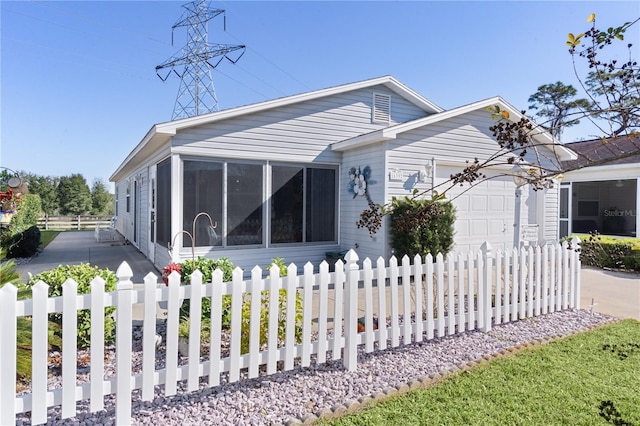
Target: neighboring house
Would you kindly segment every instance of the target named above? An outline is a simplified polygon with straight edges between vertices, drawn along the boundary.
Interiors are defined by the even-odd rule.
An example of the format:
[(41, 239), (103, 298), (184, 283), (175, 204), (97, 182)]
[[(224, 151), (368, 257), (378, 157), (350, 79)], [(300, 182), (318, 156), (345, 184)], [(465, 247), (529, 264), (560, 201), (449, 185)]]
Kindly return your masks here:
[(604, 235), (639, 237), (640, 219), (637, 213), (640, 208), (640, 152), (638, 148), (640, 141), (637, 136), (632, 140), (625, 136), (608, 140), (605, 144), (601, 139), (564, 144), (579, 155), (576, 160), (564, 162), (563, 167), (579, 169), (567, 173), (561, 185), (560, 234), (561, 237), (575, 233), (586, 233), (594, 231)]
[[(375, 237), (355, 225), (370, 200), (380, 205), (395, 196), (411, 195), (414, 189), (429, 192), (464, 167), (467, 160), (487, 158), (499, 148), (489, 129), (494, 122), (486, 108), (495, 104), (510, 112), (512, 120), (520, 119), (520, 112), (498, 97), (445, 111), (390, 76), (386, 76), (155, 125), (109, 178), (116, 184), (117, 229), (159, 267), (192, 257), (192, 242), (185, 232), (195, 233), (194, 256), (226, 257), (247, 271), (256, 265), (267, 266), (274, 257), (284, 257), (287, 263), (294, 262), (301, 268), (308, 260), (317, 267), (327, 253), (356, 248), (361, 259), (391, 256), (387, 219)], [(454, 188), (450, 194), (457, 208), (455, 250), (478, 249), (485, 239), (496, 249), (513, 248), (515, 186), (504, 165), (485, 170), (493, 178), (472, 188)], [(521, 224), (539, 224), (535, 238), (539, 242), (558, 240), (558, 188), (540, 191), (524, 189)], [(536, 137), (557, 152), (538, 152), (545, 167), (554, 167), (558, 154), (564, 161), (575, 157), (544, 132)], [(194, 216), (205, 211), (215, 222), (213, 229), (205, 215), (199, 216), (192, 232)], [(167, 245), (175, 246), (170, 254)]]

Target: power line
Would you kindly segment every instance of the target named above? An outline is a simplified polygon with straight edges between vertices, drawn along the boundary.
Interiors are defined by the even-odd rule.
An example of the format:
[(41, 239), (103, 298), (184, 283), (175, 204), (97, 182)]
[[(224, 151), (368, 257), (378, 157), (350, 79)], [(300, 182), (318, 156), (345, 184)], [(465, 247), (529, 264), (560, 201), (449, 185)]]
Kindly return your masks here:
[(134, 35), (142, 38), (148, 40), (167, 46), (172, 46), (168, 42), (149, 37), (144, 34), (139, 32), (133, 31), (125, 27), (118, 26), (110, 24), (100, 20), (94, 19), (70, 10), (58, 7), (53, 6), (48, 2), (44, 2), (34, 1), (32, 2), (41, 6), (60, 11), (66, 14), (78, 17), (85, 21), (92, 23), (96, 23), (108, 28), (111, 28), (127, 34)]
[[(314, 90), (306, 84), (301, 81), (293, 75), (285, 70), (275, 63), (270, 60), (255, 49), (251, 47), (247, 47), (247, 50), (255, 54), (261, 58), (281, 72), (304, 87), (309, 90)], [(226, 30), (224, 31), (237, 41), (244, 44), (241, 40), (229, 31)]]

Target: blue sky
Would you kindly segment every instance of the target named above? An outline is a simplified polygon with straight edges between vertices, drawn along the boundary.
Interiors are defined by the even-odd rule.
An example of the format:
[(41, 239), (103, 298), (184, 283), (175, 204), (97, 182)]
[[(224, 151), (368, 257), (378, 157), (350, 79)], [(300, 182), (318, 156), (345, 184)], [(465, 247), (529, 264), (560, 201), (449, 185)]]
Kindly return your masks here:
[[(540, 85), (557, 81), (577, 85), (565, 41), (568, 32), (580, 33), (588, 29), (587, 16), (596, 12), (598, 27), (615, 26), (640, 16), (640, 1), (558, 2), (545, 1), (527, 2), (450, 1), (432, 2), (343, 1), (337, 2), (297, 1), (213, 1), (211, 6), (226, 10), (226, 33), (221, 16), (209, 22), (209, 43), (246, 44), (249, 49), (237, 64), (223, 63), (212, 73), (219, 104), (223, 109), (390, 74), (431, 101), (446, 109), (499, 95), (518, 108), (527, 109), (529, 97)], [(171, 27), (182, 17), (184, 1), (109, 1), (103, 2), (1, 1), (1, 147), (1, 166), (43, 175), (62, 176), (81, 172), (90, 185), (95, 177), (106, 180), (155, 123), (170, 121), (179, 84), (177, 76), (163, 82), (155, 75), (155, 67), (179, 51), (186, 39), (186, 30), (177, 29), (171, 46)], [(565, 130), (565, 142), (589, 135), (591, 129), (577, 127)], [(640, 31), (637, 24), (626, 38), (640, 45)]]

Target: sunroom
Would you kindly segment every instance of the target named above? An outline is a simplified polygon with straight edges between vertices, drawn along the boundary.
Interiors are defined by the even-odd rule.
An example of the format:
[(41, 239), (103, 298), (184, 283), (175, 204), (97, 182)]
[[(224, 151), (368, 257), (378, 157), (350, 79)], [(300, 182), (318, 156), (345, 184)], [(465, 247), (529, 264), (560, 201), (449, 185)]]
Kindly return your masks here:
[(572, 234), (582, 234), (596, 232), (603, 235), (626, 237), (637, 237), (640, 226), (640, 219), (637, 214), (640, 209), (640, 156), (637, 149), (637, 140), (632, 140), (626, 137), (618, 137), (604, 142), (600, 139), (564, 144), (578, 154), (578, 159), (564, 164), (565, 168), (574, 170), (566, 174), (561, 186), (559, 230), (562, 237)]
[[(172, 260), (177, 260), (188, 256), (243, 257), (242, 249), (250, 249), (254, 256), (261, 257), (255, 249), (266, 249), (277, 254), (273, 249), (295, 246), (297, 250), (304, 250), (304, 246), (316, 247), (326, 245), (327, 250), (334, 249), (338, 242), (338, 165), (324, 164), (302, 164), (267, 161), (252, 161), (190, 156), (180, 156), (178, 163), (181, 171), (177, 181), (178, 190), (172, 191), (171, 157), (157, 164), (157, 247), (167, 247)], [(177, 214), (182, 225), (181, 230), (172, 233), (172, 217)], [(179, 198), (175, 204), (179, 209), (172, 208), (172, 199)]]

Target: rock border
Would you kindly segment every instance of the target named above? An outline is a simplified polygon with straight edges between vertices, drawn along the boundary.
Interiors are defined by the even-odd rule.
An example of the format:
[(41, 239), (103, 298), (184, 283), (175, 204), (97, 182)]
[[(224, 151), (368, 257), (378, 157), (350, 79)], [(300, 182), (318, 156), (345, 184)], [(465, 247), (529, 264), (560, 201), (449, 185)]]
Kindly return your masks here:
[(479, 366), (486, 365), (498, 359), (516, 355), (526, 350), (538, 347), (582, 333), (591, 331), (622, 321), (619, 319), (615, 319), (606, 323), (588, 326), (583, 329), (573, 331), (566, 334), (557, 334), (547, 338), (541, 338), (506, 348), (492, 354), (488, 354), (474, 360), (467, 361), (441, 371), (402, 383), (394, 387), (389, 387), (380, 392), (363, 396), (356, 400), (349, 400), (342, 404), (336, 404), (329, 409), (323, 408), (312, 414), (308, 414), (302, 417), (291, 417), (284, 422), (284, 426), (305, 425), (312, 424), (321, 419), (335, 419), (364, 410), (377, 403), (420, 389), (426, 389), (436, 385), (445, 379), (461, 372), (471, 370)]

